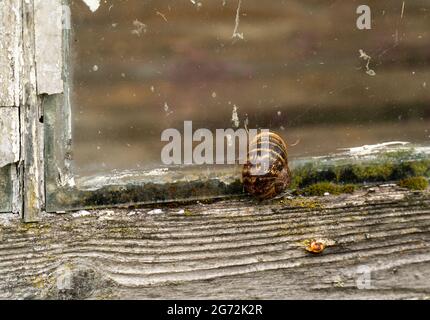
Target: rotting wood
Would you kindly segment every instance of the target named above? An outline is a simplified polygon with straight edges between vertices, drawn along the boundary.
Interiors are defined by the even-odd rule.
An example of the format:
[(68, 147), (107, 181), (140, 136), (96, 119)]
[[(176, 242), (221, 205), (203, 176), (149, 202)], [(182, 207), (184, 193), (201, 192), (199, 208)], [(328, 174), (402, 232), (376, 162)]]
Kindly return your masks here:
[(19, 127), (19, 112), (18, 108), (12, 107), (5, 108), (0, 108), (0, 167), (13, 163), (18, 162), (20, 154), (19, 153), (20, 148), (19, 147), (20, 142)]
[(3, 0), (0, 5), (0, 36), (1, 40), (0, 47), (0, 165), (1, 175), (0, 207), (0, 211), (6, 211), (19, 212), (20, 208), (16, 205), (19, 200), (19, 184), (17, 170), (17, 164), (20, 159), (19, 111), (21, 88), (20, 83), (21, 79), (20, 75), (21, 59), (21, 33), (22, 31), (21, 0)]
[(0, 37), (1, 41), (0, 46), (0, 107), (4, 107), (19, 106), (20, 82), (19, 68), (21, 23), (20, 4), (21, 0), (3, 0), (0, 4)]
[(44, 189), (43, 138), (43, 124), (42, 122), (43, 112), (40, 107), (42, 97), (38, 97), (36, 83), (36, 74), (34, 22), (34, 10), (33, 1), (24, 1), (22, 10), (24, 18), (23, 20), (22, 47), (22, 59), (24, 62), (24, 66), (21, 71), (22, 83), (23, 89), (21, 107), (21, 146), (22, 150), (21, 159), (22, 160), (19, 174), (22, 180), (21, 190), (22, 198), (22, 214), (25, 221), (30, 222), (37, 221), (40, 213), (44, 207)]
[[(244, 298), (430, 298), (430, 193), (405, 191), (393, 186), (381, 186), (338, 197), (306, 198), (258, 203), (251, 200), (230, 200), (206, 204), (200, 203), (175, 207), (160, 207), (162, 214), (151, 214), (151, 209), (84, 211), (62, 215), (44, 215), (38, 224), (22, 224), (17, 218), (5, 217), (0, 220), (0, 298), (85, 298), (98, 299), (121, 298)], [(329, 239), (335, 243), (318, 256), (305, 251), (302, 241), (311, 238)], [(370, 285), (364, 289), (357, 288), (363, 267), (370, 269)]]

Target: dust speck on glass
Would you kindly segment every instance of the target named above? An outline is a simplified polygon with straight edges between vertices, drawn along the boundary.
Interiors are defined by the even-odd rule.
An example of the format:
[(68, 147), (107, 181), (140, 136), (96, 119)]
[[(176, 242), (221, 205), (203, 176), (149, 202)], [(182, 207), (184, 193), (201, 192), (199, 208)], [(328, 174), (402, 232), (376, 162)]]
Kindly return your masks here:
[[(161, 133), (169, 127), (184, 131), (184, 121), (192, 121), (193, 129), (205, 128), (214, 131), (219, 128), (267, 128), (280, 134), (290, 145), (288, 152), (291, 160), (315, 157), (335, 153), (342, 149), (398, 141), (426, 146), (430, 140), (430, 78), (429, 39), (430, 7), (421, 0), (405, 1), (382, 0), (371, 4), (371, 21), (360, 21), (357, 1), (266, 0), (240, 0), (183, 1), (163, 0), (93, 1), (71, 0), (72, 25), (69, 61), (73, 132), (73, 166), (77, 176), (104, 174), (118, 170), (147, 170), (161, 172), (170, 168), (160, 161), (161, 150), (166, 143), (160, 140)], [(193, 170), (216, 172), (216, 167), (204, 166)]]

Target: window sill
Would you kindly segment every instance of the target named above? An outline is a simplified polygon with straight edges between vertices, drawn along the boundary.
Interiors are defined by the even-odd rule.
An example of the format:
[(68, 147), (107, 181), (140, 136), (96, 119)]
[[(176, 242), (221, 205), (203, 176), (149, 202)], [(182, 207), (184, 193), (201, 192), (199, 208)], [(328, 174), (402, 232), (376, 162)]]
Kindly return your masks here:
[[(430, 210), (430, 191), (414, 192), (388, 185), (358, 190), (354, 194), (257, 203), (251, 199), (225, 200), (216, 202), (134, 209), (109, 209), (62, 214), (41, 214), (41, 221), (36, 224), (23, 224), (18, 216), (4, 215), (0, 221), (0, 263), (3, 267), (0, 276), (0, 298), (85, 298), (100, 299), (123, 298), (222, 298), (226, 299), (239, 298), (424, 298), (430, 296)], [(320, 254), (311, 254), (306, 251), (302, 241), (313, 238), (330, 239), (330, 245)], [(371, 269), (371, 287), (365, 291), (357, 289), (358, 269), (362, 265)]]

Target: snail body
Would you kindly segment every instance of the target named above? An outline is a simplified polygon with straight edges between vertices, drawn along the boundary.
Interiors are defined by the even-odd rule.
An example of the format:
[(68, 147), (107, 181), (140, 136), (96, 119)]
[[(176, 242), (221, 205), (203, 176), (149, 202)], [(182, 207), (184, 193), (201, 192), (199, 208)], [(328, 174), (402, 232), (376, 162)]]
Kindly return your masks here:
[(243, 167), (242, 174), (243, 185), (246, 192), (262, 200), (273, 198), (281, 193), (290, 185), (291, 179), (291, 174), (288, 165), (287, 150), (287, 146), (283, 139), (275, 133), (268, 131), (257, 134), (250, 144), (247, 160)]

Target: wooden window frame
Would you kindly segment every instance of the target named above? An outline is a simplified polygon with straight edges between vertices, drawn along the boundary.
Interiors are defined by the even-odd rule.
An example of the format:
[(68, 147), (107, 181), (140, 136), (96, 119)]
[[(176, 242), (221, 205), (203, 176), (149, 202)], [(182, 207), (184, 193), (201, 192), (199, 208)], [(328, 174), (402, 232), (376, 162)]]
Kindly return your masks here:
[[(69, 63), (70, 41), (71, 31), (61, 27), (51, 12), (64, 13), (61, 6), (67, 6), (68, 0), (35, 0), (34, 8), (35, 42), (37, 69), (37, 83), (40, 106), (43, 111), (43, 136), (39, 141), (43, 141), (44, 151), (40, 163), (44, 163), (44, 179), (45, 190), (39, 194), (44, 196), (45, 211), (50, 212), (59, 212), (82, 209), (91, 209), (103, 207), (118, 207), (151, 203), (162, 203), (181, 200), (192, 201), (210, 198), (221, 198), (242, 193), (239, 171), (231, 168), (208, 175), (207, 172), (190, 172), (184, 169), (171, 170), (161, 178), (157, 175), (152, 176), (145, 172), (139, 171), (119, 173), (104, 176), (98, 175), (86, 177), (78, 177), (73, 173), (72, 158), (72, 107), (70, 101), (70, 80)], [(53, 21), (45, 18), (51, 15)]]
[[(13, 143), (5, 163), (0, 164), (4, 175), (8, 176), (4, 205), (0, 205), (0, 211), (9, 211), (21, 214), (26, 222), (38, 221), (42, 212), (61, 212), (89, 208), (128, 206), (152, 203), (163, 203), (171, 201), (193, 201), (202, 199), (229, 197), (243, 193), (240, 181), (240, 168), (210, 175), (206, 172), (197, 171), (190, 174), (186, 171), (178, 170), (162, 178), (149, 176), (142, 172), (129, 172), (125, 175), (120, 173), (107, 176), (79, 177), (74, 175), (72, 165), (72, 146), (71, 113), (68, 64), (70, 31), (62, 29), (60, 17), (63, 13), (63, 6), (67, 4), (67, 0), (4, 0), (0, 13), (10, 18), (7, 22), (9, 49), (13, 54), (4, 61), (0, 61), (10, 74), (6, 88), (0, 87), (0, 91), (8, 93), (0, 99), (0, 109), (10, 111), (15, 120), (10, 121), (18, 124), (11, 135)], [(331, 167), (344, 165), (353, 161), (381, 161), (387, 151), (386, 147), (364, 156), (348, 153), (316, 159), (298, 159), (291, 164), (293, 168), (311, 167), (319, 172)], [(402, 159), (396, 158), (399, 162), (417, 159), (428, 159), (430, 148), (416, 149), (412, 146)], [(6, 59), (1, 54), (0, 59)]]

